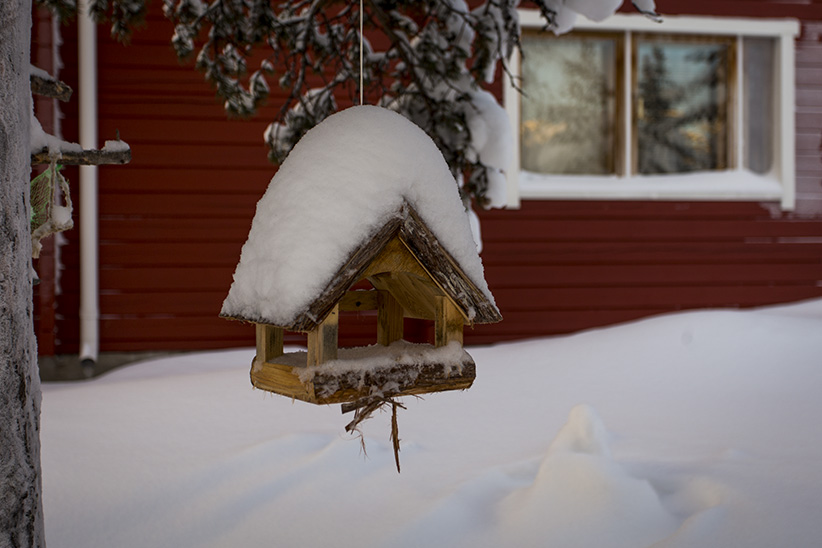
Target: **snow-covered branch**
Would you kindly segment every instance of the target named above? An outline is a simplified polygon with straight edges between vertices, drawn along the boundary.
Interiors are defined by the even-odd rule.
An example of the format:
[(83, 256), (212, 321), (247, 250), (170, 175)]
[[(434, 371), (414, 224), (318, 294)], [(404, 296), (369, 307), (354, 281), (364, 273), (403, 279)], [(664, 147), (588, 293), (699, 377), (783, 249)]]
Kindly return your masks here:
[(31, 165), (44, 165), (49, 164), (56, 159), (63, 165), (119, 165), (129, 163), (131, 159), (131, 150), (127, 143), (118, 139), (106, 141), (103, 149), (83, 149), (79, 144), (66, 141), (44, 131), (39, 121), (32, 112), (30, 127), (30, 137)]
[[(78, 149), (74, 148), (64, 149), (59, 149), (56, 154), (60, 164), (65, 165), (120, 165), (129, 163), (131, 159), (131, 150), (127, 143), (120, 141), (107, 141), (103, 149)], [(31, 165), (45, 165), (50, 163), (55, 156), (54, 150), (47, 147), (32, 152), (31, 159)]]

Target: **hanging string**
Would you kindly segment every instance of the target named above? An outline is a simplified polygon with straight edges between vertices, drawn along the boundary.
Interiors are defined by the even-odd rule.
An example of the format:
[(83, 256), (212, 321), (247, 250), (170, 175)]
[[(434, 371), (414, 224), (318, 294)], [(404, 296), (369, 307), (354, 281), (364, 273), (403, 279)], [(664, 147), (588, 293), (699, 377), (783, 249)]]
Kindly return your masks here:
[(359, 104), (363, 106), (363, 0), (360, 0), (359, 5), (359, 72)]

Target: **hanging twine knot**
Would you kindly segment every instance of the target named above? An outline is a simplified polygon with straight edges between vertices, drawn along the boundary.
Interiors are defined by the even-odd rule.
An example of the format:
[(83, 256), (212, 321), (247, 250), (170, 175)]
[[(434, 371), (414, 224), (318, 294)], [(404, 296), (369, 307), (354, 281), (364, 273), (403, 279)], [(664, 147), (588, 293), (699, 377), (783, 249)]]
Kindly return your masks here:
[(366, 451), (364, 438), (358, 426), (364, 421), (371, 417), (376, 410), (384, 408), (390, 405), (392, 413), (391, 428), (391, 433), (390, 438), (392, 443), (396, 467), (399, 474), (401, 470), (399, 457), (400, 447), (400, 440), (398, 430), (397, 408), (407, 409), (404, 405), (391, 396), (379, 395), (374, 395), (356, 401), (351, 403), (342, 404), (342, 412), (346, 413), (354, 411), (354, 418), (350, 423), (346, 425), (345, 430), (350, 433), (355, 432), (359, 435), (364, 454)]

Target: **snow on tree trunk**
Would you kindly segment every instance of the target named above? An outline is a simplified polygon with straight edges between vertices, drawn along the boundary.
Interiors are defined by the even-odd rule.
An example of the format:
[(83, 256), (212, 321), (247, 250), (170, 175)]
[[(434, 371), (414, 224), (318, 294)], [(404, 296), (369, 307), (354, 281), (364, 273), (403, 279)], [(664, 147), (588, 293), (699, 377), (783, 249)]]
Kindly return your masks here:
[(34, 337), (32, 311), (31, 242), (29, 220), (29, 190), (30, 168), (29, 132), (31, 101), (29, 78), (31, 15), (31, 0), (1, 0), (0, 5), (0, 133), (0, 548), (45, 546), (42, 510), (39, 431), (40, 387), (36, 364), (36, 342)]

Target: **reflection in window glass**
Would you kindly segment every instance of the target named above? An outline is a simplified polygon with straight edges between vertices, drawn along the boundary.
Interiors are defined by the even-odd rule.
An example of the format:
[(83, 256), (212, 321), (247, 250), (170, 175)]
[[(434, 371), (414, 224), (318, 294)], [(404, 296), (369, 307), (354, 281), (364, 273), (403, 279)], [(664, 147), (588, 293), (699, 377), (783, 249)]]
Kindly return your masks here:
[(637, 84), (635, 110), (636, 121), (637, 169), (640, 174), (658, 174), (723, 169), (728, 167), (727, 100), (729, 46), (721, 43), (680, 43), (638, 40), (636, 76)]
[(616, 45), (614, 40), (605, 38), (548, 38), (525, 34), (523, 38), (521, 121), (521, 165), (524, 170), (550, 174), (614, 174), (615, 124), (615, 69)]
[(774, 58), (775, 46), (773, 38), (744, 38), (743, 43), (744, 87), (744, 166), (755, 173), (764, 174), (770, 171), (773, 163), (774, 101), (773, 83), (775, 79), (774, 68)]

